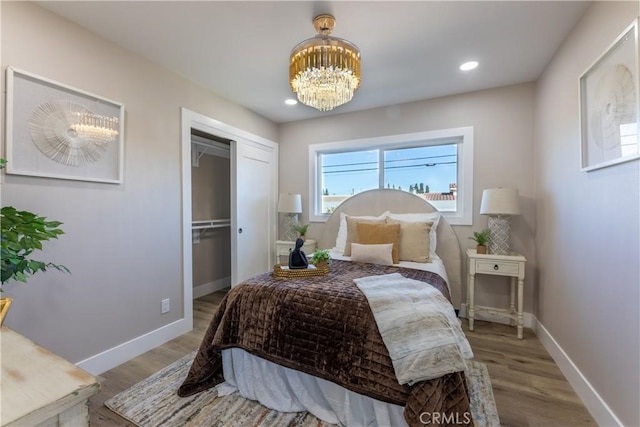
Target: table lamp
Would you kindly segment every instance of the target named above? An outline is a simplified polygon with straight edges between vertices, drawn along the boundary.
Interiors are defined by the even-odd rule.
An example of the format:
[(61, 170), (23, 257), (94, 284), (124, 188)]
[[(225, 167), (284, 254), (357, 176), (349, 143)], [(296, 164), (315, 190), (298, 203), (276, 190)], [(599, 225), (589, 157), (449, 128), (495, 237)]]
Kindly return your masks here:
[(489, 253), (497, 255), (510, 255), (510, 230), (511, 216), (520, 214), (519, 194), (517, 189), (501, 188), (493, 188), (491, 189), (485, 189), (483, 192), (480, 210), (480, 214), (489, 216), (488, 221), (488, 227), (490, 231), (489, 244)]
[(283, 225), (285, 240), (291, 241), (295, 241), (297, 237), (297, 234), (293, 227), (298, 224), (298, 214), (302, 212), (302, 202), (300, 194), (280, 193), (278, 205), (278, 212), (284, 214)]

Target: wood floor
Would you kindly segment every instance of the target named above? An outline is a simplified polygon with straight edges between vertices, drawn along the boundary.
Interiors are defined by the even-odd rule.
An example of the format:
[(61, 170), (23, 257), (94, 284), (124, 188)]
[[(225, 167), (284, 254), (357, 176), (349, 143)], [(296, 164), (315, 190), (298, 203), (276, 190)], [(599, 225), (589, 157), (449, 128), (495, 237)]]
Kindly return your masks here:
[[(467, 322), (463, 319), (463, 328), (471, 344), (476, 359), (488, 365), (501, 424), (506, 427), (527, 426), (561, 427), (574, 426), (596, 426), (595, 422), (533, 332), (525, 328), (524, 340), (517, 340), (514, 327), (476, 320), (475, 332), (468, 331)], [(124, 390), (197, 348), (212, 316), (225, 292), (218, 292), (194, 300), (194, 330), (148, 352), (101, 375), (102, 381), (101, 391), (90, 399), (91, 426), (95, 427), (132, 425), (103, 406), (104, 401)]]

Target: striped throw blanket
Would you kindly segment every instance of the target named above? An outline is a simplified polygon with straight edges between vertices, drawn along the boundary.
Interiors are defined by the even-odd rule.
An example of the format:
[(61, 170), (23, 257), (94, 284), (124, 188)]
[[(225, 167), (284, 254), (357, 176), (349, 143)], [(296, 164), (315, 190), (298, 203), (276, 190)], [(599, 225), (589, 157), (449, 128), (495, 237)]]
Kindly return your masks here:
[(353, 279), (355, 283), (367, 298), (382, 338), (389, 352), (396, 375), (400, 384), (413, 384), (420, 381), (437, 378), (450, 373), (466, 370), (466, 359), (471, 359), (473, 355), (470, 345), (463, 333), (453, 307), (440, 291), (425, 282), (406, 278), (397, 273)]

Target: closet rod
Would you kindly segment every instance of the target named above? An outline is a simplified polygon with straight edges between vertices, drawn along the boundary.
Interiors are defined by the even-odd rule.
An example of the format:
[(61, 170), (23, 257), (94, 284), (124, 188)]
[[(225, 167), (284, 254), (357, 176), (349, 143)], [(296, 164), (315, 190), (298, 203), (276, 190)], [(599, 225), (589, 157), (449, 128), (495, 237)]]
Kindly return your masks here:
[(228, 224), (218, 224), (212, 225), (214, 224), (209, 225), (195, 226), (192, 227), (193, 230), (206, 229), (212, 229), (217, 228), (230, 227), (230, 223), (226, 223)]
[(230, 151), (230, 145), (225, 144), (214, 141), (208, 142), (199, 141), (194, 139), (191, 140), (193, 144), (209, 148), (215, 148), (223, 150)]
[(213, 220), (192, 221), (192, 229), (195, 230), (226, 227), (230, 227), (231, 223), (230, 224), (230, 219), (217, 219)]

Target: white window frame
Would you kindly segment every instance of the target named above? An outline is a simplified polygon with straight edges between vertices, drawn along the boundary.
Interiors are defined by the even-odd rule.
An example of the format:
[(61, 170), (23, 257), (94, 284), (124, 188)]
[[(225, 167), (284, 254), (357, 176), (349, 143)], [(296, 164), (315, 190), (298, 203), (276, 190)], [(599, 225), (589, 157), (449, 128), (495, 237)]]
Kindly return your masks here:
[(473, 126), (463, 127), (388, 136), (314, 144), (309, 145), (309, 222), (326, 222), (330, 214), (320, 212), (321, 204), (322, 190), (319, 185), (321, 181), (321, 171), (318, 167), (318, 155), (326, 153), (333, 153), (359, 150), (405, 148), (433, 145), (440, 145), (450, 140), (458, 143), (457, 161), (458, 165), (457, 174), (457, 210), (453, 212), (441, 212), (451, 225), (472, 225), (473, 211)]

